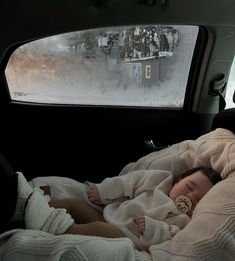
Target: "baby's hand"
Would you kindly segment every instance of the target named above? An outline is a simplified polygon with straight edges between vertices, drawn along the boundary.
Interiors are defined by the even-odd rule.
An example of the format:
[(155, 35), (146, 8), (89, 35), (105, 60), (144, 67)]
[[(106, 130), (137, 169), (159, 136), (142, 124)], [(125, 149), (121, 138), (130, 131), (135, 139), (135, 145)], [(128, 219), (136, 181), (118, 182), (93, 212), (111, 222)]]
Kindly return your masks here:
[(140, 216), (133, 219), (133, 220), (136, 225), (137, 229), (137, 231), (140, 235), (144, 235), (143, 234), (145, 230), (145, 218), (144, 216)]
[(98, 191), (96, 186), (94, 184), (91, 189), (88, 193), (88, 197), (91, 202), (95, 204), (101, 204), (101, 199)]

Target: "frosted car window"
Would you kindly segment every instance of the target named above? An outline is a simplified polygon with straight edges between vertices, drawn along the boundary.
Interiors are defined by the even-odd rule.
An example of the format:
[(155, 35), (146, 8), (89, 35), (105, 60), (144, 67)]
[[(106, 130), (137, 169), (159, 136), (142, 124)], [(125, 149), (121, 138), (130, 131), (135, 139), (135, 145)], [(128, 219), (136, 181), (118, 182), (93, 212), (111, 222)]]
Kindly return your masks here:
[(129, 106), (166, 107), (183, 107), (188, 76), (198, 32), (198, 26), (177, 26), (151, 25), (149, 26), (141, 26), (101, 28), (64, 34), (42, 39), (23, 45), (12, 54), (6, 69), (6, 76), (12, 101), (61, 104)]

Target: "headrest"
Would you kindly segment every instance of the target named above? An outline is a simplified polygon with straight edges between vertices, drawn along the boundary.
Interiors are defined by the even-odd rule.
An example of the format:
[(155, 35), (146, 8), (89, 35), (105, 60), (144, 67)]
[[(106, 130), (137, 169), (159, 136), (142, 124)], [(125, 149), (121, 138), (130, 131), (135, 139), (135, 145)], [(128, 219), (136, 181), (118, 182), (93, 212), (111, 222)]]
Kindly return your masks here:
[(217, 128), (224, 128), (229, 130), (235, 133), (235, 108), (230, 109), (224, 110), (215, 115), (214, 120), (213, 118), (211, 130), (215, 130)]

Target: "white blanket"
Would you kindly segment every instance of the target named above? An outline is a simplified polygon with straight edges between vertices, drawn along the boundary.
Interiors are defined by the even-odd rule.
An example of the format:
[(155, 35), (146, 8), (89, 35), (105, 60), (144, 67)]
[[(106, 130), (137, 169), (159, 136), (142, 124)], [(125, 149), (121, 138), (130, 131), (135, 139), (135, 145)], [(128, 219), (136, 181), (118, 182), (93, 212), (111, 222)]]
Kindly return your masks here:
[(138, 251), (134, 249), (131, 241), (127, 238), (113, 239), (75, 235), (63, 235), (55, 236), (41, 231), (31, 230), (14, 230), (1, 235), (0, 236), (0, 241), (1, 247), (0, 260), (3, 261), (74, 261), (111, 261), (109, 260), (116, 261), (140, 261), (147, 260)]

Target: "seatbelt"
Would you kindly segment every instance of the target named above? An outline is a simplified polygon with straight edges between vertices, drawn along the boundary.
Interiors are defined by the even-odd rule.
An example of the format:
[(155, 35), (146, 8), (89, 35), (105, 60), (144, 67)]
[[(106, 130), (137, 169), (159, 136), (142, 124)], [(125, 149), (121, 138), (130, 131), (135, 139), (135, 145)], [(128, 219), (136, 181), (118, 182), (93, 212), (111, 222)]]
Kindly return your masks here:
[(216, 77), (213, 81), (211, 81), (210, 85), (209, 94), (215, 96), (219, 96), (219, 111), (223, 111), (226, 106), (226, 102), (224, 98), (223, 93), (226, 87), (226, 83), (227, 85), (225, 74), (220, 74), (220, 75)]

